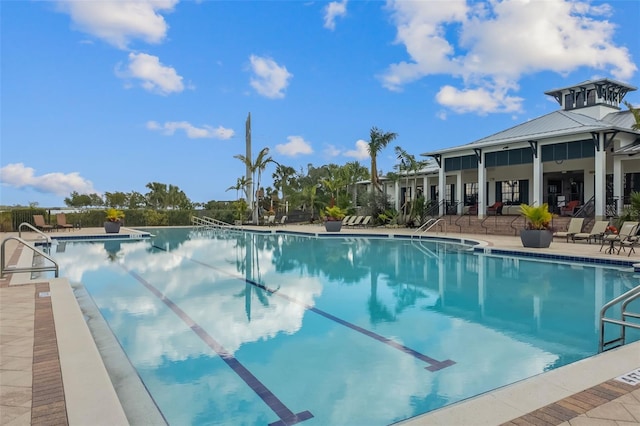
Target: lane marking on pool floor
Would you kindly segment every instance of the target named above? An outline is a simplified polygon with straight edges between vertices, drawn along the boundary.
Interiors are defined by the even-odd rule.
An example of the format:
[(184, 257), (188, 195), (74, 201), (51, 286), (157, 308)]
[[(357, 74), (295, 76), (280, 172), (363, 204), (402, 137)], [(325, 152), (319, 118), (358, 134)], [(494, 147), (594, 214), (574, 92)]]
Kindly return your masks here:
[[(433, 372), (440, 370), (455, 364), (455, 361), (449, 359), (440, 361), (423, 354), (400, 343), (376, 333), (337, 317), (327, 312), (298, 300), (271, 288), (247, 278), (241, 277), (215, 267), (211, 265), (189, 257), (173, 253), (172, 254), (191, 261), (200, 265), (217, 271), (250, 284), (256, 287), (285, 299), (286, 300), (299, 305), (306, 309), (362, 334), (410, 355), (430, 365), (424, 368), (427, 370)], [(170, 253), (165, 249), (155, 245), (151, 247)]]
[(256, 377), (236, 358), (230, 353), (218, 342), (210, 335), (183, 310), (157, 288), (135, 272), (128, 269), (123, 265), (119, 265), (133, 277), (164, 303), (170, 309), (203, 341), (220, 356), (223, 361), (254, 391), (281, 420), (269, 424), (269, 426), (284, 426), (293, 425), (304, 421), (314, 417), (310, 411), (305, 411), (295, 414), (281, 401)]

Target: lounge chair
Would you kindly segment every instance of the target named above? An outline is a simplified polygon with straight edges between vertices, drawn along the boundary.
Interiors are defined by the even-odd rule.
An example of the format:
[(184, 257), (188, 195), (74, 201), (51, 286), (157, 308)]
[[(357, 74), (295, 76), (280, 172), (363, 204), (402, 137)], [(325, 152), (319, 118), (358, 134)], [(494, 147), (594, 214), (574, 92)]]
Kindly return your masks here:
[(65, 213), (60, 213), (56, 215), (57, 228), (62, 228), (71, 229), (75, 226), (66, 222), (66, 217)]
[(569, 202), (565, 205), (566, 206), (561, 207), (561, 216), (573, 216), (574, 212), (575, 209), (579, 206), (580, 202), (579, 200), (573, 200)]
[[(632, 238), (636, 238), (637, 229), (638, 229), (639, 222), (635, 221), (625, 221), (617, 234), (605, 234), (602, 239), (602, 243), (600, 249), (601, 252), (603, 247), (607, 244), (609, 245), (605, 252), (610, 254), (615, 251), (615, 242), (625, 241)], [(618, 251), (619, 253), (620, 249), (619, 247)]]
[(268, 226), (274, 226), (275, 224), (275, 215), (271, 215), (267, 217), (267, 222), (266, 222)]
[(572, 241), (575, 243), (576, 240), (587, 240), (590, 245), (592, 239), (596, 241), (600, 240), (605, 233), (607, 228), (609, 225), (609, 221), (596, 221), (592, 227), (591, 231), (587, 232), (581, 232), (577, 233), (571, 237)]
[(357, 220), (359, 216), (351, 216), (347, 222), (343, 223), (344, 226), (352, 226), (356, 220)]
[(287, 220), (287, 216), (285, 215), (286, 216), (282, 216), (280, 222), (277, 223), (277, 225), (283, 226), (283, 224), (284, 226)]
[(370, 216), (365, 216), (363, 220), (360, 224), (361, 227), (368, 227), (372, 219), (372, 217)]
[(344, 217), (342, 221), (342, 225), (345, 226), (347, 225), (352, 218), (353, 216), (348, 215)]
[(501, 202), (495, 202), (494, 204), (488, 207), (487, 208), (487, 215), (502, 215), (503, 203)]
[(569, 223), (567, 231), (559, 231), (554, 233), (552, 237), (561, 237), (566, 238), (567, 242), (576, 234), (581, 233), (584, 220), (584, 218), (572, 218)]
[(364, 219), (364, 216), (357, 216), (354, 220), (348, 223), (347, 226), (359, 226)]
[(52, 227), (54, 226), (46, 224), (43, 215), (33, 215), (33, 219), (34, 221), (35, 227), (43, 231), (50, 231), (54, 228)]

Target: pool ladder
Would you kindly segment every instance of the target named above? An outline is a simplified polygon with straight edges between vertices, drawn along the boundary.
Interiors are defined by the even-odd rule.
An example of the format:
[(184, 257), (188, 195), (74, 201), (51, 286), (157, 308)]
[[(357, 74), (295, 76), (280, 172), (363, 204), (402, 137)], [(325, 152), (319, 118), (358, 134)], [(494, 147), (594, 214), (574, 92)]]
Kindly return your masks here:
[(428, 231), (436, 225), (440, 223), (444, 224), (444, 232), (446, 235), (446, 222), (445, 220), (441, 218), (437, 219), (435, 218), (431, 218), (422, 225), (412, 233), (411, 238), (415, 236), (420, 233), (424, 233)]
[[(59, 265), (53, 258), (43, 251), (36, 250), (35, 244), (31, 244), (27, 241), (21, 238), (23, 226), (29, 228), (37, 233), (37, 235), (45, 240), (44, 245), (45, 249), (51, 246), (51, 238), (46, 235), (42, 232), (28, 223), (24, 222), (19, 225), (19, 236), (10, 236), (5, 238), (0, 245), (0, 276), (3, 277), (6, 273), (39, 272), (54, 272), (56, 279), (59, 275)], [(51, 265), (41, 265), (32, 264), (32, 266), (22, 267), (6, 265), (6, 255), (5, 244), (11, 240), (15, 240), (21, 245), (30, 249), (34, 255), (34, 260), (37, 256), (41, 256), (52, 263)]]
[[(625, 344), (626, 334), (626, 328), (628, 327), (636, 329), (640, 329), (640, 323), (629, 321), (630, 318), (640, 319), (640, 313), (628, 311), (628, 305), (634, 300), (640, 298), (640, 284), (612, 300), (604, 305), (600, 311), (599, 353)], [(620, 335), (616, 338), (608, 341), (604, 341), (605, 327), (606, 323), (620, 325)], [(616, 318), (606, 317), (607, 310), (616, 305), (620, 305), (620, 317)]]

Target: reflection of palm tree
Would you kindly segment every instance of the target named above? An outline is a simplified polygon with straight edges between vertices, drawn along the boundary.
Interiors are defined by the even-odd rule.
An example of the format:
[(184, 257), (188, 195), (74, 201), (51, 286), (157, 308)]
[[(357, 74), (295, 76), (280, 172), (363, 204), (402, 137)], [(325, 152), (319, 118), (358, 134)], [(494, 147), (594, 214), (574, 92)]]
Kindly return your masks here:
[(396, 318), (386, 306), (378, 300), (377, 296), (378, 280), (379, 272), (372, 270), (370, 276), (371, 279), (370, 284), (370, 295), (368, 301), (368, 309), (371, 323), (376, 324), (382, 322), (393, 322)]

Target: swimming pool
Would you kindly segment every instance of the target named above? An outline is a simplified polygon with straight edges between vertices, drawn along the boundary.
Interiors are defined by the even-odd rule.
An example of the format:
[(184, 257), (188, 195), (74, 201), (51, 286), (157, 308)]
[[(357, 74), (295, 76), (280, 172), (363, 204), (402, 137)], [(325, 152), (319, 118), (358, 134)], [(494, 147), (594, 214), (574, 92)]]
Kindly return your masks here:
[(637, 283), (630, 269), (481, 254), (459, 244), (382, 238), (315, 238), (302, 235), (200, 232), (184, 229), (153, 229), (154, 239), (138, 241), (67, 242), (55, 252), (63, 276), (84, 284), (169, 424), (286, 424), (379, 425), (393, 423), (596, 354), (599, 307)]

